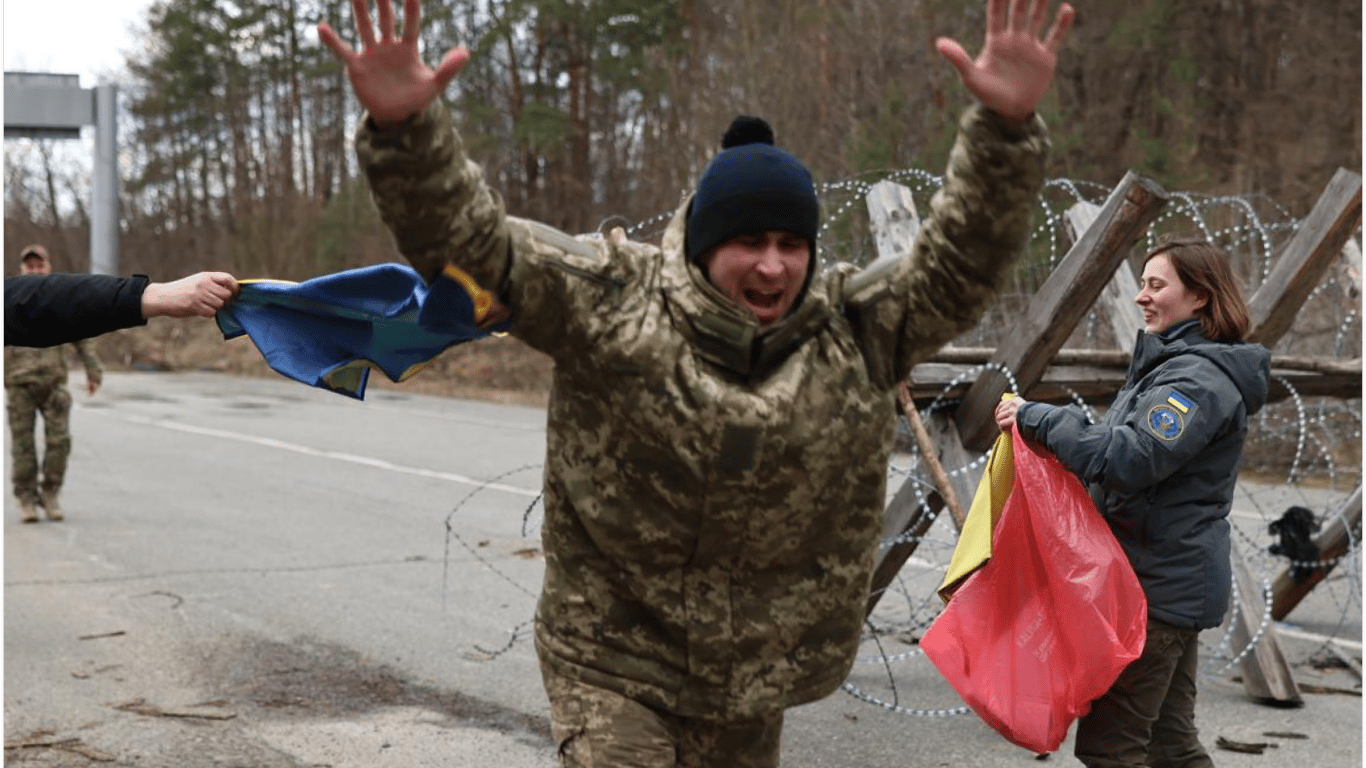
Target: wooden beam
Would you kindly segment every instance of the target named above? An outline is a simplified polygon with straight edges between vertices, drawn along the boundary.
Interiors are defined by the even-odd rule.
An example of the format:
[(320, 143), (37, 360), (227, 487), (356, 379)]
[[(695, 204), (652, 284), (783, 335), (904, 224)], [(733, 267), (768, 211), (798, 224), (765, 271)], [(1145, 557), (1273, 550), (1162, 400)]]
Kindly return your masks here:
[[(970, 509), (985, 467), (985, 461), (978, 461), (983, 455), (965, 449), (959, 437), (956, 424), (948, 412), (934, 412), (926, 421), (925, 427), (937, 449), (938, 460), (949, 474), (949, 482), (958, 498), (963, 502), (965, 514)], [(926, 401), (916, 408), (926, 408), (930, 404)], [(912, 379), (910, 386), (915, 387)]]
[[(1168, 200), (1167, 193), (1151, 180), (1129, 171), (1109, 197), (1096, 220), (1051, 273), (993, 359), (1014, 373), (1022, 390), (1028, 391), (1042, 376), (1052, 358), (1087, 313), (1130, 249)], [(992, 412), (1008, 386), (1006, 377), (996, 369), (981, 375), (971, 388), (957, 414), (959, 431), (968, 450), (987, 451), (997, 431)]]
[[(1361, 358), (1342, 359), (1329, 357), (1317, 357), (1286, 355), (1273, 355), (1271, 361), (1272, 369), (1335, 374), (1360, 374), (1362, 363)], [(1054, 355), (1051, 365), (1085, 365), (1090, 366), (1127, 368), (1133, 358), (1130, 352), (1106, 349), (1073, 348), (1060, 350)], [(990, 347), (943, 347), (926, 362), (967, 365), (981, 365), (990, 361), (996, 350)]]
[[(1105, 310), (1104, 314), (1115, 338), (1117, 348), (1127, 355), (1132, 353), (1132, 345), (1139, 331), (1145, 329), (1142, 313), (1134, 301), (1139, 289), (1138, 283), (1128, 262), (1126, 258), (1119, 262), (1111, 280), (1105, 284), (1101, 298)], [(1071, 242), (1076, 243), (1098, 217), (1101, 210), (1100, 206), (1085, 202), (1078, 202), (1066, 211), (1065, 221), (1071, 234)]]
[[(1125, 381), (1126, 367), (1122, 365), (1058, 365), (1049, 367), (1042, 377), (1022, 394), (1028, 399), (1057, 404), (1071, 401), (1073, 392), (1086, 403), (1108, 406)], [(1330, 371), (1331, 361), (1322, 361), (1323, 371), (1276, 367), (1273, 359), (1272, 378), (1267, 402), (1279, 402), (1290, 397), (1289, 384), (1301, 396), (1345, 398), (1360, 398), (1362, 389), (1361, 360), (1346, 361)], [(922, 410), (933, 406), (952, 411), (952, 403), (967, 396), (973, 380), (964, 378), (975, 366), (948, 363), (924, 362), (915, 368), (911, 385), (911, 396), (917, 407)], [(946, 458), (945, 465), (951, 468), (956, 465)], [(934, 418), (928, 426), (932, 434)]]
[[(878, 254), (877, 259), (868, 271), (875, 272), (875, 265), (894, 262), (909, 255), (920, 224), (911, 189), (886, 179), (873, 186), (865, 198)], [(960, 466), (970, 463), (949, 415), (945, 412), (932, 413), (927, 423), (921, 423), (915, 406), (910, 405), (906, 417), (927, 458), (927, 463), (932, 471), (945, 465)], [(952, 514), (956, 527), (960, 529), (965, 511), (960, 502), (970, 504), (976, 485), (964, 485), (962, 473), (945, 481), (936, 474), (935, 481)], [(910, 380), (901, 385), (904, 392), (914, 385)]]
[(911, 253), (920, 223), (912, 192), (908, 187), (889, 180), (883, 180), (874, 185), (865, 197), (879, 260), (904, 258)]
[[(1327, 397), (1343, 399), (1359, 398), (1361, 391), (1361, 377), (1359, 369), (1355, 374), (1320, 374), (1295, 371), (1279, 371), (1273, 367), (1271, 372), (1272, 378), (1267, 400), (1268, 403), (1276, 403), (1290, 398), (1294, 395), (1310, 397)], [(1293, 394), (1290, 387), (1294, 388)]]
[(1362, 182), (1359, 174), (1340, 168), (1334, 175), (1310, 213), (1301, 223), (1270, 273), (1248, 304), (1253, 327), (1248, 339), (1272, 348), (1290, 328), (1295, 316), (1313, 290), (1318, 286), (1331, 263), (1338, 257), (1360, 223), (1362, 196)]
[(1241, 664), (1245, 690), (1256, 701), (1281, 706), (1302, 706), (1303, 700), (1288, 663), (1281, 650), (1274, 623), (1267, 617), (1263, 590), (1249, 570), (1246, 559), (1240, 552), (1236, 540), (1232, 541), (1231, 559), (1238, 600), (1237, 604), (1231, 605), (1225, 624), (1231, 619), (1233, 623), (1229, 628), (1233, 648), (1240, 652), (1257, 636), (1255, 647), (1243, 656)]
[[(922, 494), (917, 494), (916, 479), (911, 477), (898, 490), (884, 515), (884, 525), (880, 542), (897, 540), (895, 544), (879, 549), (875, 559), (875, 566), (869, 594), (865, 608), (865, 617), (869, 616), (905, 563), (918, 547), (920, 541), (944, 507), (944, 500), (937, 492), (921, 488)], [(923, 496), (925, 503), (919, 502)]]
[(865, 202), (869, 212), (870, 223), (878, 254), (876, 259), (849, 279), (845, 287), (845, 298), (857, 295), (865, 288), (875, 283), (901, 259), (907, 257), (911, 252), (920, 224), (911, 189), (889, 180), (882, 180), (872, 187), (865, 197)]
[[(962, 458), (963, 450), (950, 417), (942, 411), (931, 415), (927, 423), (922, 423), (909, 396), (910, 383), (901, 385), (906, 394), (906, 417), (920, 445), (923, 463), (941, 490), (935, 491), (919, 486), (919, 478), (911, 475), (900, 487), (885, 512), (882, 542), (904, 536), (909, 539), (879, 550), (865, 613), (870, 615), (892, 581), (918, 546), (920, 539), (946, 505), (945, 498), (972, 499), (971, 495), (962, 495), (961, 475), (956, 481), (943, 477), (943, 463), (953, 466)], [(890, 181), (883, 181), (874, 186), (865, 198), (879, 257), (849, 283), (851, 296), (875, 280), (877, 275), (909, 254), (919, 227), (919, 221), (910, 189)], [(961, 528), (963, 513), (956, 503), (950, 505), (956, 528)], [(953, 458), (945, 463), (946, 455)]]
[(1346, 554), (1353, 540), (1354, 530), (1359, 536), (1362, 512), (1361, 486), (1359, 483), (1355, 490), (1342, 505), (1329, 516), (1329, 524), (1314, 541), (1319, 554), (1317, 559), (1328, 563), (1314, 568), (1299, 581), (1292, 576), (1293, 568), (1287, 567), (1274, 581), (1272, 587), (1272, 618), (1278, 621), (1283, 620), (1317, 584), (1324, 580), (1333, 569), (1336, 561)]

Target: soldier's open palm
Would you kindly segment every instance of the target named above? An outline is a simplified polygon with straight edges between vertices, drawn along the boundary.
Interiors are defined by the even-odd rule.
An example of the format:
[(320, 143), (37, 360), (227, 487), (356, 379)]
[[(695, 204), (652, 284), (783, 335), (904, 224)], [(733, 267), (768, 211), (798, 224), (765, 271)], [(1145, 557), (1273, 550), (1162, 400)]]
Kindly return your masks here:
[(1050, 0), (1008, 0), (989, 0), (987, 8), (987, 28), (984, 47), (974, 61), (955, 40), (941, 38), (936, 41), (936, 48), (957, 70), (965, 86), (984, 106), (1004, 116), (1016, 119), (1027, 119), (1052, 81), (1058, 50), (1072, 24), (1074, 9), (1067, 3), (1061, 3), (1054, 23), (1046, 36), (1042, 35)]
[(371, 22), (367, 0), (352, 0), (361, 47), (359, 52), (351, 49), (326, 22), (318, 23), (319, 38), (346, 66), (349, 79), (359, 101), (376, 123), (382, 125), (397, 123), (417, 112), (439, 95), (469, 59), (470, 53), (461, 46), (447, 52), (435, 70), (428, 68), (421, 60), (418, 48), (420, 24), (420, 4), (418, 0), (404, 0), (404, 22), (401, 36), (397, 35), (394, 10), (391, 0), (377, 0), (377, 26)]

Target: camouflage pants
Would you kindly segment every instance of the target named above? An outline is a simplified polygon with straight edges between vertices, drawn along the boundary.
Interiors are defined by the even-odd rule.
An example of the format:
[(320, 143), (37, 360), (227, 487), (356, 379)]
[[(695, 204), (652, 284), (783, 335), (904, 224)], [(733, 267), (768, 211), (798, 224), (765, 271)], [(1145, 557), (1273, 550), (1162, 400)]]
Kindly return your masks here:
[(755, 720), (719, 722), (680, 717), (656, 710), (624, 696), (554, 674), (543, 667), (543, 676), (551, 707), (552, 732), (563, 768), (777, 768), (783, 717), (783, 711)]
[(1198, 631), (1178, 628), (1150, 618), (1143, 653), (1125, 669), (1109, 691), (1093, 703), (1091, 711), (1078, 721), (1074, 755), (1089, 768), (1212, 768), (1213, 763), (1200, 743), (1194, 721), (1195, 715)]
[(15, 496), (22, 500), (37, 501), (40, 482), (38, 453), (36, 441), (36, 417), (39, 412), (43, 415), (45, 446), (42, 457), (41, 487), (54, 492), (60, 489), (66, 472), (71, 443), (69, 420), (72, 398), (63, 381), (51, 384), (19, 384), (6, 386), (8, 418), (11, 433), (12, 481)]

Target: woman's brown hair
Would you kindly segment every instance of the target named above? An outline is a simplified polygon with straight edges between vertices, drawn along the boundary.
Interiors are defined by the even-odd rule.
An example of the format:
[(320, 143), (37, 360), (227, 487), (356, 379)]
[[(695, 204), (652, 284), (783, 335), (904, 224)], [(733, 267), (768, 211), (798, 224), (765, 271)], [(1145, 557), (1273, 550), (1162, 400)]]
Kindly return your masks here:
[(1227, 342), (1242, 341), (1250, 330), (1251, 323), (1246, 302), (1230, 267), (1228, 254), (1206, 241), (1194, 239), (1175, 239), (1162, 242), (1144, 257), (1144, 266), (1157, 255), (1165, 255), (1179, 279), (1186, 288), (1207, 299), (1206, 304), (1198, 312), (1204, 337), (1214, 341)]

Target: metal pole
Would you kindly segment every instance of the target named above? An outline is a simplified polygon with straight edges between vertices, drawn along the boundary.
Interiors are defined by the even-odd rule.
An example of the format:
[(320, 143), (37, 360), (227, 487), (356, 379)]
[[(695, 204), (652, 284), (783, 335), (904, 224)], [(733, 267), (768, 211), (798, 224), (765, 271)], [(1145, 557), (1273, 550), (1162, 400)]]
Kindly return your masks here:
[(102, 84), (93, 89), (95, 104), (95, 156), (93, 180), (93, 199), (91, 209), (90, 272), (96, 274), (119, 275), (119, 237), (120, 231), (119, 182), (117, 162), (117, 86), (113, 84)]

